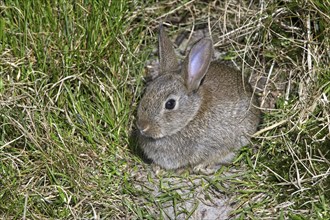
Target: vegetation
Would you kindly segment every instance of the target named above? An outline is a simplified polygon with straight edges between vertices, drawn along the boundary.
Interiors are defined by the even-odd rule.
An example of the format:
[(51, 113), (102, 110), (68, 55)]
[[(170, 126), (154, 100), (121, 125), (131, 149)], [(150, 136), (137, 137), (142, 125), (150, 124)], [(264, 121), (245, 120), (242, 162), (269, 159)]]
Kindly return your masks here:
[[(25, 1), (3, 1), (0, 7), (0, 219), (78, 219), (82, 218), (141, 219), (153, 219), (166, 218), (165, 204), (176, 207), (195, 196), (197, 185), (203, 190), (197, 192), (208, 198), (225, 194), (235, 202), (230, 218), (247, 219), (330, 219), (330, 67), (330, 29), (329, 0), (251, 1), (160, 1), (73, 1), (65, 0), (45, 1), (37, 0)], [(215, 48), (225, 54), (222, 58), (235, 65), (250, 77), (260, 98), (263, 120), (251, 146), (242, 149), (233, 165), (221, 169), (212, 177), (165, 172), (155, 176), (149, 165), (139, 157), (130, 138), (130, 133), (134, 127), (135, 110), (143, 89), (146, 63), (154, 58), (152, 52), (156, 47), (157, 26), (162, 20), (173, 38), (182, 30), (188, 31), (207, 28), (212, 32)], [(178, 217), (184, 211), (187, 217), (192, 216), (196, 207), (195, 203), (189, 210), (176, 208), (174, 212)]]

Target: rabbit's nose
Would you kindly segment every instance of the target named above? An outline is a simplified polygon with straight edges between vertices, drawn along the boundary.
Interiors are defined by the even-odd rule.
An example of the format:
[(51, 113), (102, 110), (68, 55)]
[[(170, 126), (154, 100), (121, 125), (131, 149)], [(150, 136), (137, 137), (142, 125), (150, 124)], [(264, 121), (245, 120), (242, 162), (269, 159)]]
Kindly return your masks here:
[(150, 127), (150, 125), (147, 121), (143, 120), (139, 120), (137, 123), (137, 125), (138, 129), (142, 132), (140, 133), (144, 133), (147, 132)]

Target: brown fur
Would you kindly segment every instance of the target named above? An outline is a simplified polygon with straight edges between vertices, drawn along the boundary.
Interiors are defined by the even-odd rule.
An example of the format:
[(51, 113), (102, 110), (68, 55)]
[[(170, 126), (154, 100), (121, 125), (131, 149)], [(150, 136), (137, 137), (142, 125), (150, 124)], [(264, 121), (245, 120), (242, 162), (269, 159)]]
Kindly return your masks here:
[[(195, 167), (195, 171), (205, 172), (205, 168), (228, 163), (233, 159), (235, 150), (249, 143), (249, 136), (255, 132), (258, 126), (260, 113), (251, 103), (256, 104), (255, 99), (252, 95), (252, 90), (249, 84), (243, 84), (243, 80), (239, 72), (216, 61), (211, 62), (212, 48), (212, 41), (208, 39), (203, 39), (194, 45), (183, 63), (182, 70), (178, 70), (177, 60), (173, 59), (174, 49), (161, 27), (160, 36), (160, 74), (148, 86), (139, 106), (137, 125), (139, 129), (139, 143), (145, 155), (162, 168), (169, 169), (176, 169), (189, 166)], [(174, 109), (165, 109), (165, 103), (174, 99), (176, 104)]]

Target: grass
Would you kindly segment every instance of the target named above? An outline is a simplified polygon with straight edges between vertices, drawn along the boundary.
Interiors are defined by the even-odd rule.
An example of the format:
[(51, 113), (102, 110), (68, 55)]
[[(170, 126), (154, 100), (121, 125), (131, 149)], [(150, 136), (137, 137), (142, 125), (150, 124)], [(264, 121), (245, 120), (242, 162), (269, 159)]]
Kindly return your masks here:
[(123, 2), (108, 3), (104, 2), (76, 3), (64, 2), (43, 3), (39, 1), (27, 1), (23, 4), (13, 1), (1, 5), (1, 23), (4, 31), (1, 42), (1, 141), (1, 197), (0, 210), (4, 218), (47, 218), (88, 217), (98, 214), (98, 209), (103, 209), (101, 217), (120, 216), (123, 196), (110, 196), (120, 194), (127, 180), (126, 167), (128, 162), (127, 143), (128, 137), (127, 130), (132, 122), (132, 101), (141, 81), (140, 73), (143, 68), (145, 55), (137, 55), (142, 39), (134, 39), (141, 30), (141, 25), (131, 30), (130, 24), (124, 16), (130, 16), (130, 5)]
[[(229, 195), (236, 203), (231, 218), (244, 219), (330, 219), (330, 151), (329, 123), (330, 76), (329, 61), (330, 51), (328, 1), (316, 0), (250, 3), (187, 1), (183, 4), (177, 1), (147, 2), (113, 1), (14, 1), (0, 1), (0, 219), (78, 219), (82, 218), (141, 219), (158, 219), (166, 217), (165, 206), (174, 206), (176, 215), (184, 212), (190, 217), (196, 208), (197, 202), (188, 210), (183, 207), (184, 202), (202, 194), (207, 202), (214, 196)], [(223, 168), (212, 177), (182, 174), (178, 176), (170, 172), (155, 176), (148, 165), (136, 155), (130, 141), (130, 132), (134, 125), (135, 110), (144, 85), (145, 65), (156, 45), (156, 28), (163, 19), (174, 38), (178, 30), (205, 27), (209, 20), (216, 49), (227, 53), (223, 56), (251, 76), (251, 81), (259, 85), (263, 81), (259, 94), (264, 114), (263, 122), (253, 141), (253, 147), (243, 147), (233, 166)], [(203, 190), (196, 193), (197, 185)], [(227, 172), (234, 173), (228, 177)]]

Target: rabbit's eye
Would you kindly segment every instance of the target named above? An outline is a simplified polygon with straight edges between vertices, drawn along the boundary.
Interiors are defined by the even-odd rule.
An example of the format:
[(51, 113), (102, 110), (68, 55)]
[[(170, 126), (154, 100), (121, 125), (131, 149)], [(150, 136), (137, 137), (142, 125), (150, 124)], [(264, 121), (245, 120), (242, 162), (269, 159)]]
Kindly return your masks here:
[(169, 110), (175, 109), (174, 108), (176, 104), (176, 101), (173, 99), (169, 99), (165, 104), (165, 108)]

